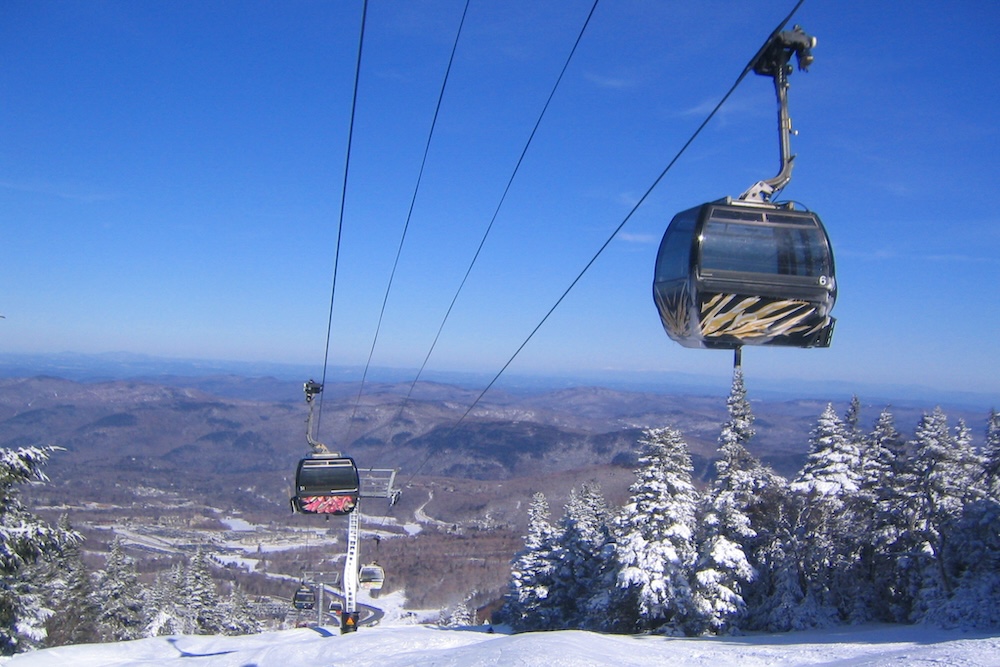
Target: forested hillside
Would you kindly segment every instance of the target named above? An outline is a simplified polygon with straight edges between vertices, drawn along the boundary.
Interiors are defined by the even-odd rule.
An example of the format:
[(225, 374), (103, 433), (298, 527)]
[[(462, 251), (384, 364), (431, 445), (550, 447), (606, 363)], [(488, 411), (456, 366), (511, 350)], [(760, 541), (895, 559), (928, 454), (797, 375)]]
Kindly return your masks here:
[(990, 413), (983, 450), (974, 450), (969, 426), (959, 418), (952, 428), (940, 407), (921, 416), (912, 441), (899, 434), (891, 410), (883, 409), (869, 432), (860, 425), (860, 401), (853, 400), (842, 420), (829, 404), (815, 423), (806, 464), (788, 481), (750, 454), (755, 420), (738, 370), (728, 404), (729, 419), (720, 430), (716, 480), (701, 492), (694, 486), (690, 456), (681, 431), (667, 427), (646, 430), (642, 441), (643, 451), (627, 503), (611, 508), (595, 485), (585, 485), (573, 493), (558, 523), (551, 523), (545, 494), (536, 494), (528, 510), (529, 528), (515, 562), (503, 618), (521, 630), (579, 629), (697, 635), (726, 634), (748, 630), (783, 631), (876, 621), (901, 623), (928, 622), (949, 627), (1000, 628), (1000, 616), (994, 603), (1000, 589), (1000, 414)]
[[(448, 385), (420, 384), (406, 400), (408, 386), (378, 385), (359, 399), (354, 385), (332, 387), (322, 430), (364, 466), (397, 468), (401, 500), (394, 508), (369, 501), (362, 507), (362, 559), (377, 559), (387, 570), (386, 592), (404, 591), (410, 609), (476, 610), (487, 617), (505, 602), (504, 616), (520, 629), (568, 627), (623, 631), (724, 632), (734, 628), (782, 629), (863, 620), (964, 620), (996, 586), (985, 574), (993, 562), (991, 475), (996, 476), (996, 417), (942, 409), (890, 408), (851, 401), (750, 402), (744, 388), (729, 398), (673, 396), (581, 388), (534, 394), (495, 394), (458, 422), (474, 394)], [(296, 461), (305, 454), (305, 406), (297, 400), (269, 401), (233, 397), (234, 379), (213, 380), (228, 396), (170, 384), (122, 381), (87, 383), (44, 377), (0, 380), (0, 431), (5, 452), (53, 444), (46, 457), (45, 482), (20, 489), (27, 505), (53, 525), (64, 520), (78, 552), (37, 580), (39, 589), (19, 597), (55, 608), (49, 643), (117, 636), (112, 624), (131, 617), (129, 636), (171, 631), (209, 632), (242, 627), (241, 613), (274, 628), (288, 622), (290, 587), (307, 572), (341, 570), (345, 523), (291, 514), (287, 503)], [(86, 617), (88, 606), (67, 592), (110, 579), (109, 568), (127, 581), (119, 621), (92, 619), (82, 626), (65, 627), (59, 619)], [(219, 609), (243, 610), (226, 618), (162, 604), (197, 586)], [(961, 461), (934, 486), (926, 484), (958, 454)], [(251, 393), (264, 396), (273, 390), (257, 379)], [(43, 549), (29, 552), (41, 565), (47, 560)], [(990, 625), (989, 614), (968, 621)]]

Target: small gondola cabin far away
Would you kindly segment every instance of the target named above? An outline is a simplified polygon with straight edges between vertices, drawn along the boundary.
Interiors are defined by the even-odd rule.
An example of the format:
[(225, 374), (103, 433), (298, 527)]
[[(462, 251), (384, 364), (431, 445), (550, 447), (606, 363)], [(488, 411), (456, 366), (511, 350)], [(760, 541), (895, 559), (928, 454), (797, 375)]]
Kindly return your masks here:
[(295, 484), (296, 494), (291, 500), (294, 511), (302, 513), (337, 515), (347, 515), (356, 509), (360, 493), (360, 487), (358, 471), (354, 461), (351, 457), (336, 455), (316, 455), (299, 461)]

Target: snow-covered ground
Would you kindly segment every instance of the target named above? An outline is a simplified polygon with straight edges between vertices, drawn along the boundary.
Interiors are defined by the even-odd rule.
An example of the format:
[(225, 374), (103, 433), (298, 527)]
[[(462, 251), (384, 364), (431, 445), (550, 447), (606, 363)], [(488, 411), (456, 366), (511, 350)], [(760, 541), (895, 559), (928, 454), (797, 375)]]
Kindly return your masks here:
[(578, 631), (510, 634), (499, 628), (492, 634), (484, 627), (449, 629), (426, 625), (440, 615), (439, 610), (406, 611), (403, 591), (372, 599), (367, 591), (359, 591), (359, 603), (379, 607), (384, 614), (378, 627), (361, 627), (356, 634), (341, 635), (336, 627), (286, 630), (241, 637), (207, 636), (164, 637), (117, 643), (57, 647), (0, 659), (1, 667), (152, 667), (177, 664), (204, 667), (295, 667), (299, 666), (404, 667), (424, 666), (451, 667), (509, 666), (580, 667), (611, 665), (618, 667), (658, 667), (664, 665), (719, 667), (788, 667), (802, 665), (873, 666), (1000, 667), (1000, 635), (973, 634), (921, 626), (876, 625), (794, 633), (721, 638), (669, 638), (657, 636), (617, 636)]
[(968, 634), (917, 626), (880, 626), (745, 637), (681, 639), (652, 636), (637, 637), (606, 635), (577, 631), (518, 634), (488, 633), (482, 628), (440, 629), (429, 626), (381, 626), (342, 636), (333, 628), (298, 629), (241, 637), (205, 636), (164, 637), (112, 644), (62, 647), (18, 655), (1, 663), (6, 667), (141, 667), (182, 664), (204, 667), (286, 667), (298, 666), (405, 667), (432, 665), (440, 667), (517, 666), (583, 667), (600, 665), (658, 667), (663, 665), (733, 667), (816, 665), (925, 666), (995, 667), (1000, 664), (1000, 637)]

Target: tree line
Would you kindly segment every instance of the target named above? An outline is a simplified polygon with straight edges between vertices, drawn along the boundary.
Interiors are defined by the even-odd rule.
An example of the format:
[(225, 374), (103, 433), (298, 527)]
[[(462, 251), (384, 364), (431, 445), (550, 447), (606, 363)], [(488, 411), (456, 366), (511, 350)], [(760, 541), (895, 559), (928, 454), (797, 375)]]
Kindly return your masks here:
[(870, 432), (859, 426), (860, 401), (855, 396), (843, 418), (829, 404), (815, 423), (805, 464), (793, 480), (784, 479), (749, 453), (754, 419), (741, 373), (737, 368), (727, 403), (728, 418), (721, 430), (713, 484), (701, 491), (693, 483), (691, 459), (682, 433), (670, 427), (647, 429), (640, 442), (641, 456), (627, 504), (612, 510), (594, 483), (573, 491), (560, 519), (553, 523), (544, 493), (536, 493), (528, 510), (529, 523), (523, 549), (515, 555), (506, 603), (495, 620), (509, 623), (518, 631), (576, 628), (627, 633), (652, 632), (679, 635), (725, 634), (751, 630), (782, 631), (872, 621), (911, 623), (927, 621), (946, 626), (993, 628), (1000, 626), (1000, 502), (1000, 416), (992, 410), (982, 450), (973, 448), (971, 432), (961, 419), (953, 429), (940, 407), (922, 416), (910, 441), (899, 434), (889, 407), (881, 411)]

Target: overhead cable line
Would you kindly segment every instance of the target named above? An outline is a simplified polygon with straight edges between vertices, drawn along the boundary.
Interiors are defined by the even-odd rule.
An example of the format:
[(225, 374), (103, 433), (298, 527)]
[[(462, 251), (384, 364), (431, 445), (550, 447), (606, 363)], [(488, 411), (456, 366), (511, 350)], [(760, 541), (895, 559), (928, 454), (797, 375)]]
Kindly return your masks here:
[[(503, 366), (470, 406), (456, 424), (460, 424), (506, 370), (542, 326), (614, 239), (696, 138), (707, 125), (744, 79), (752, 70), (755, 63), (763, 50), (770, 41), (770, 38), (758, 53), (754, 55), (729, 89), (640, 198), (629, 212), (564, 291)], [(797, 4), (779, 25), (772, 31), (771, 37), (780, 32), (796, 12), (805, 0), (798, 0)]]
[(389, 424), (398, 420), (410, 398), (432, 355), (453, 309), (474, 267), (497, 218), (508, 193), (537, 131), (564, 76), (597, 7), (599, 0), (594, 0), (589, 12), (565, 61), (515, 165), (491, 219), (483, 235), (467, 269), (447, 309), (429, 349), (401, 404), (396, 416)]
[[(364, 0), (362, 10), (361, 22), (357, 54), (348, 137), (339, 213), (338, 229), (335, 250), (332, 282), (322, 375), (321, 386), (325, 386), (329, 357), (339, 258), (343, 228), (345, 207), (354, 125), (356, 113), (363, 47), (368, 0)], [(319, 433), (319, 425), (322, 417), (323, 397), (321, 392), (315, 430)]]
[(465, 6), (458, 28), (437, 101), (416, 182), (394, 261), (383, 300), (375, 332), (352, 413), (347, 439), (350, 440), (350, 430), (353, 426), (354, 418), (358, 409), (384, 317), (387, 303), (404, 244), (422, 179), (439, 114), (460, 38), (469, 6), (470, 0), (466, 0)]
[[(460, 425), (498, 380), (537, 332), (600, 256), (635, 213), (728, 99), (747, 75), (753, 70), (753, 66), (770, 41), (770, 37), (765, 44), (751, 59), (724, 95), (657, 177), (620, 223), (609, 236), (511, 356), (448, 432), (448, 436)], [(771, 38), (780, 32), (803, 4), (804, 0), (798, 0), (795, 6), (771, 33)], [(411, 476), (411, 480), (427, 462), (429, 456)]]

